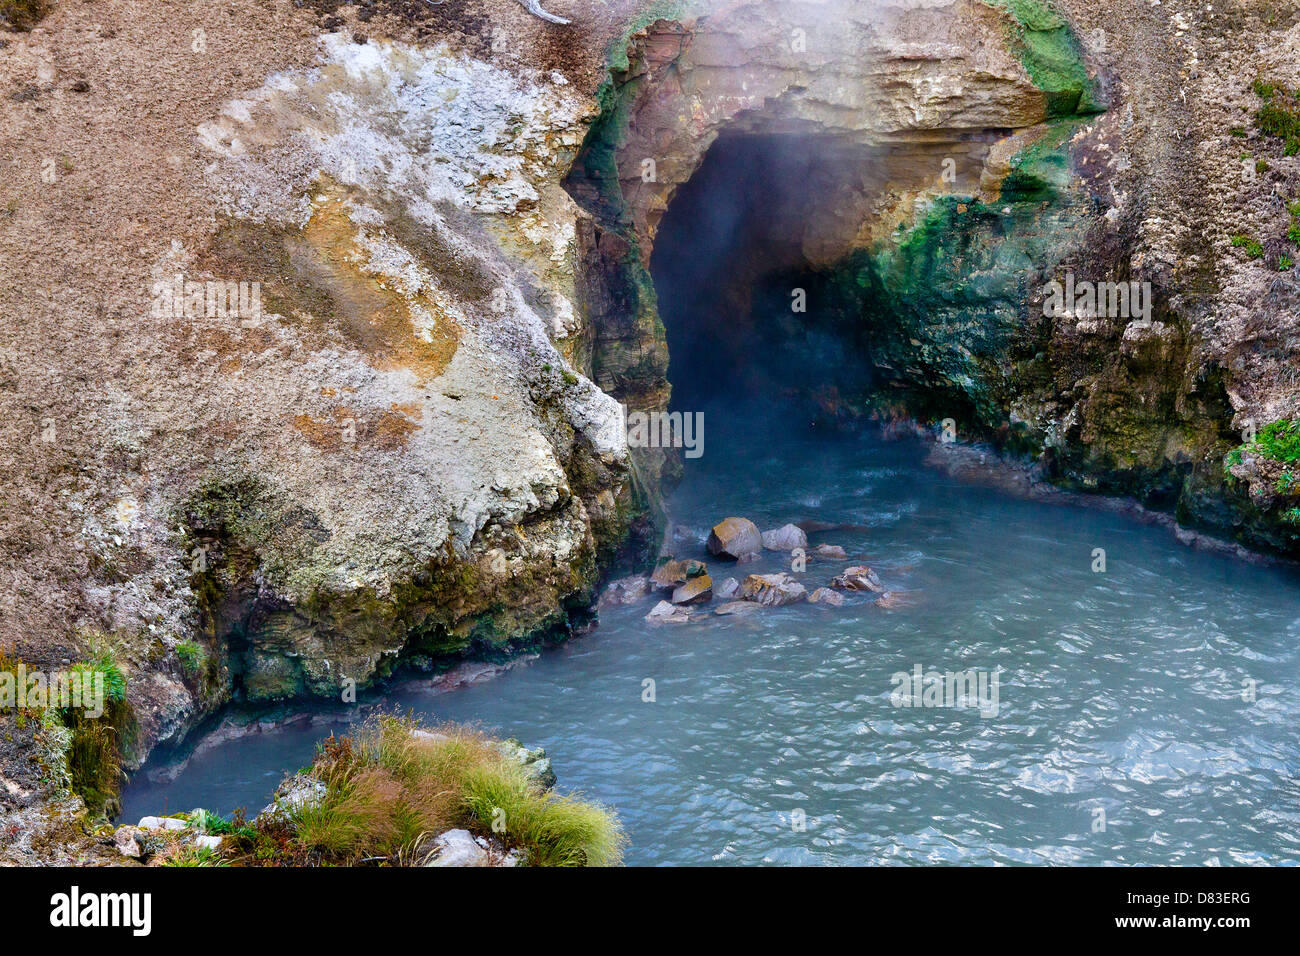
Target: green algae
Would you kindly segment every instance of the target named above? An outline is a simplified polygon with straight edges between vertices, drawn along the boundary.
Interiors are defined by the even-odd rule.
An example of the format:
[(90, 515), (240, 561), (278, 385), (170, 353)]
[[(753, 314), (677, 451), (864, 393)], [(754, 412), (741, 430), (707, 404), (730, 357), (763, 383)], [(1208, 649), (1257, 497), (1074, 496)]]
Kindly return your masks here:
[(982, 0), (985, 4), (1006, 13), (1013, 22), (1007, 33), (1009, 44), (1024, 66), (1034, 84), (1046, 94), (1048, 115), (1054, 117), (1101, 112), (1093, 84), (1083, 60), (1081, 47), (1066, 19), (1041, 0)]

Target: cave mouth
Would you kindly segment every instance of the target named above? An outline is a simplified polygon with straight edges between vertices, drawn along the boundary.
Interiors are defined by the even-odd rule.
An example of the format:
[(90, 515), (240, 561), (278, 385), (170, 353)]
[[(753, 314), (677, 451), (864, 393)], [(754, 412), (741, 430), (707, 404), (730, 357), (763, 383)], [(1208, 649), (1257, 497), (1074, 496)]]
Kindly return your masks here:
[(697, 172), (676, 191), (659, 225), (649, 265), (666, 335), (673, 410), (689, 411), (721, 402), (781, 400), (818, 421), (846, 422), (881, 380), (872, 360), (874, 339), (891, 322), (891, 306), (864, 261), (851, 271), (828, 256), (828, 246), (847, 246), (836, 211), (858, 203), (845, 202), (846, 191), (859, 200), (874, 187), (870, 152), (824, 133), (724, 133), (710, 146)]

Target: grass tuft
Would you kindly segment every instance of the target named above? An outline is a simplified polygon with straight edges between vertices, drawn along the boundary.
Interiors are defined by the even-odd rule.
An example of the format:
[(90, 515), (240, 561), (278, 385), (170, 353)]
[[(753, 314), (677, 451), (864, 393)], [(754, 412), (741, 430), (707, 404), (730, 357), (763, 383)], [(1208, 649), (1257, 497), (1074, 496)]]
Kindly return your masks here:
[(529, 776), (524, 766), (501, 750), (497, 742), (475, 731), (450, 725), (426, 730), (411, 719), (387, 715), (369, 719), (351, 737), (331, 738), (322, 745), (311, 773), (327, 785), (324, 800), (295, 813), (297, 847), (310, 858), (325, 863), (387, 862), (398, 866), (419, 862), (433, 837), (457, 826), (496, 840), (503, 848), (521, 851), (526, 864), (542, 866), (607, 866), (620, 864), (626, 837), (610, 810), (574, 795), (559, 795), (545, 789)]

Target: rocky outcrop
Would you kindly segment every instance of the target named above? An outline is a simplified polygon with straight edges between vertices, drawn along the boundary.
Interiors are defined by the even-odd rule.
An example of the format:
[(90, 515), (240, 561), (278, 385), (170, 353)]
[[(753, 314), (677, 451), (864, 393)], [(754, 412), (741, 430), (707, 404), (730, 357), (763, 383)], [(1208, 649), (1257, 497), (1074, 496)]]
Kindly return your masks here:
[[(665, 338), (648, 295), (647, 269), (668, 207), (714, 149), (733, 139), (804, 139), (792, 177), (816, 188), (760, 189), (744, 230), (769, 230), (729, 263), (725, 328), (697, 333), (696, 350), (754, 351), (750, 291), (766, 276), (785, 291), (814, 272), (806, 297), (831, 306), (819, 310), (823, 331), (870, 361), (875, 375), (809, 384), (807, 397), (827, 420), (919, 418), (957, 439), (981, 438), (1038, 460), (1045, 476), (1068, 488), (1134, 496), (1190, 525), (1290, 554), (1300, 547), (1300, 485), (1270, 474), (1272, 459), (1250, 447), (1259, 429), (1298, 418), (1300, 396), (1288, 371), (1294, 365), (1299, 160), (1277, 131), (1298, 108), (1291, 100), (1298, 14), (1245, 5), (1228, 10), (1177, 0), (1146, 9), (1072, 0), (941, 0), (898, 4), (729, 4), (659, 13), (616, 48), (603, 104), (568, 183), (593, 220), (579, 238), (594, 330), (593, 367), (602, 389), (652, 408), (665, 401)], [(1043, 309), (1047, 286), (1071, 280), (1144, 288), (1150, 309)]]

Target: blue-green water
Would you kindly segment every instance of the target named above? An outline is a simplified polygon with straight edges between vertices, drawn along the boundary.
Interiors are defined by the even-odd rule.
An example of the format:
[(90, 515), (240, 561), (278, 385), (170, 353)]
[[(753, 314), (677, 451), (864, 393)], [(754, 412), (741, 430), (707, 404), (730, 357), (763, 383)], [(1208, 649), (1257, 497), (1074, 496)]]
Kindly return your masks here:
[[(886, 611), (857, 596), (840, 609), (801, 604), (738, 618), (702, 613), (688, 625), (653, 628), (642, 621), (652, 602), (601, 611), (600, 628), (484, 684), (437, 696), (405, 684), (388, 701), (436, 718), (470, 722), (549, 750), (563, 790), (579, 790), (614, 807), (628, 828), (630, 864), (1107, 863), (1241, 864), (1300, 861), (1300, 582), (1292, 571), (1257, 567), (1179, 546), (1167, 531), (1101, 511), (1018, 500), (957, 482), (922, 466), (923, 447), (869, 436), (823, 437), (775, 417), (707, 413), (705, 451), (672, 497), (673, 515), (701, 540), (678, 554), (708, 559), (715, 578), (778, 569), (779, 555), (729, 571), (702, 549), (707, 528), (725, 515), (747, 515), (764, 528), (806, 519), (869, 527), (810, 536), (865, 559), (909, 605)], [(194, 759), (173, 784), (149, 784), (142, 773), (124, 795), (125, 819), (164, 809), (261, 807), (284, 772), (306, 764), (325, 728), (285, 729), (218, 746)], [(1001, 669), (996, 717), (968, 707), (894, 707), (892, 675), (919, 666), (940, 671)], [(811, 562), (801, 578), (811, 590), (851, 562)], [(1106, 550), (1106, 571), (1093, 572), (1095, 548)], [(655, 701), (643, 701), (646, 680), (654, 681)]]

